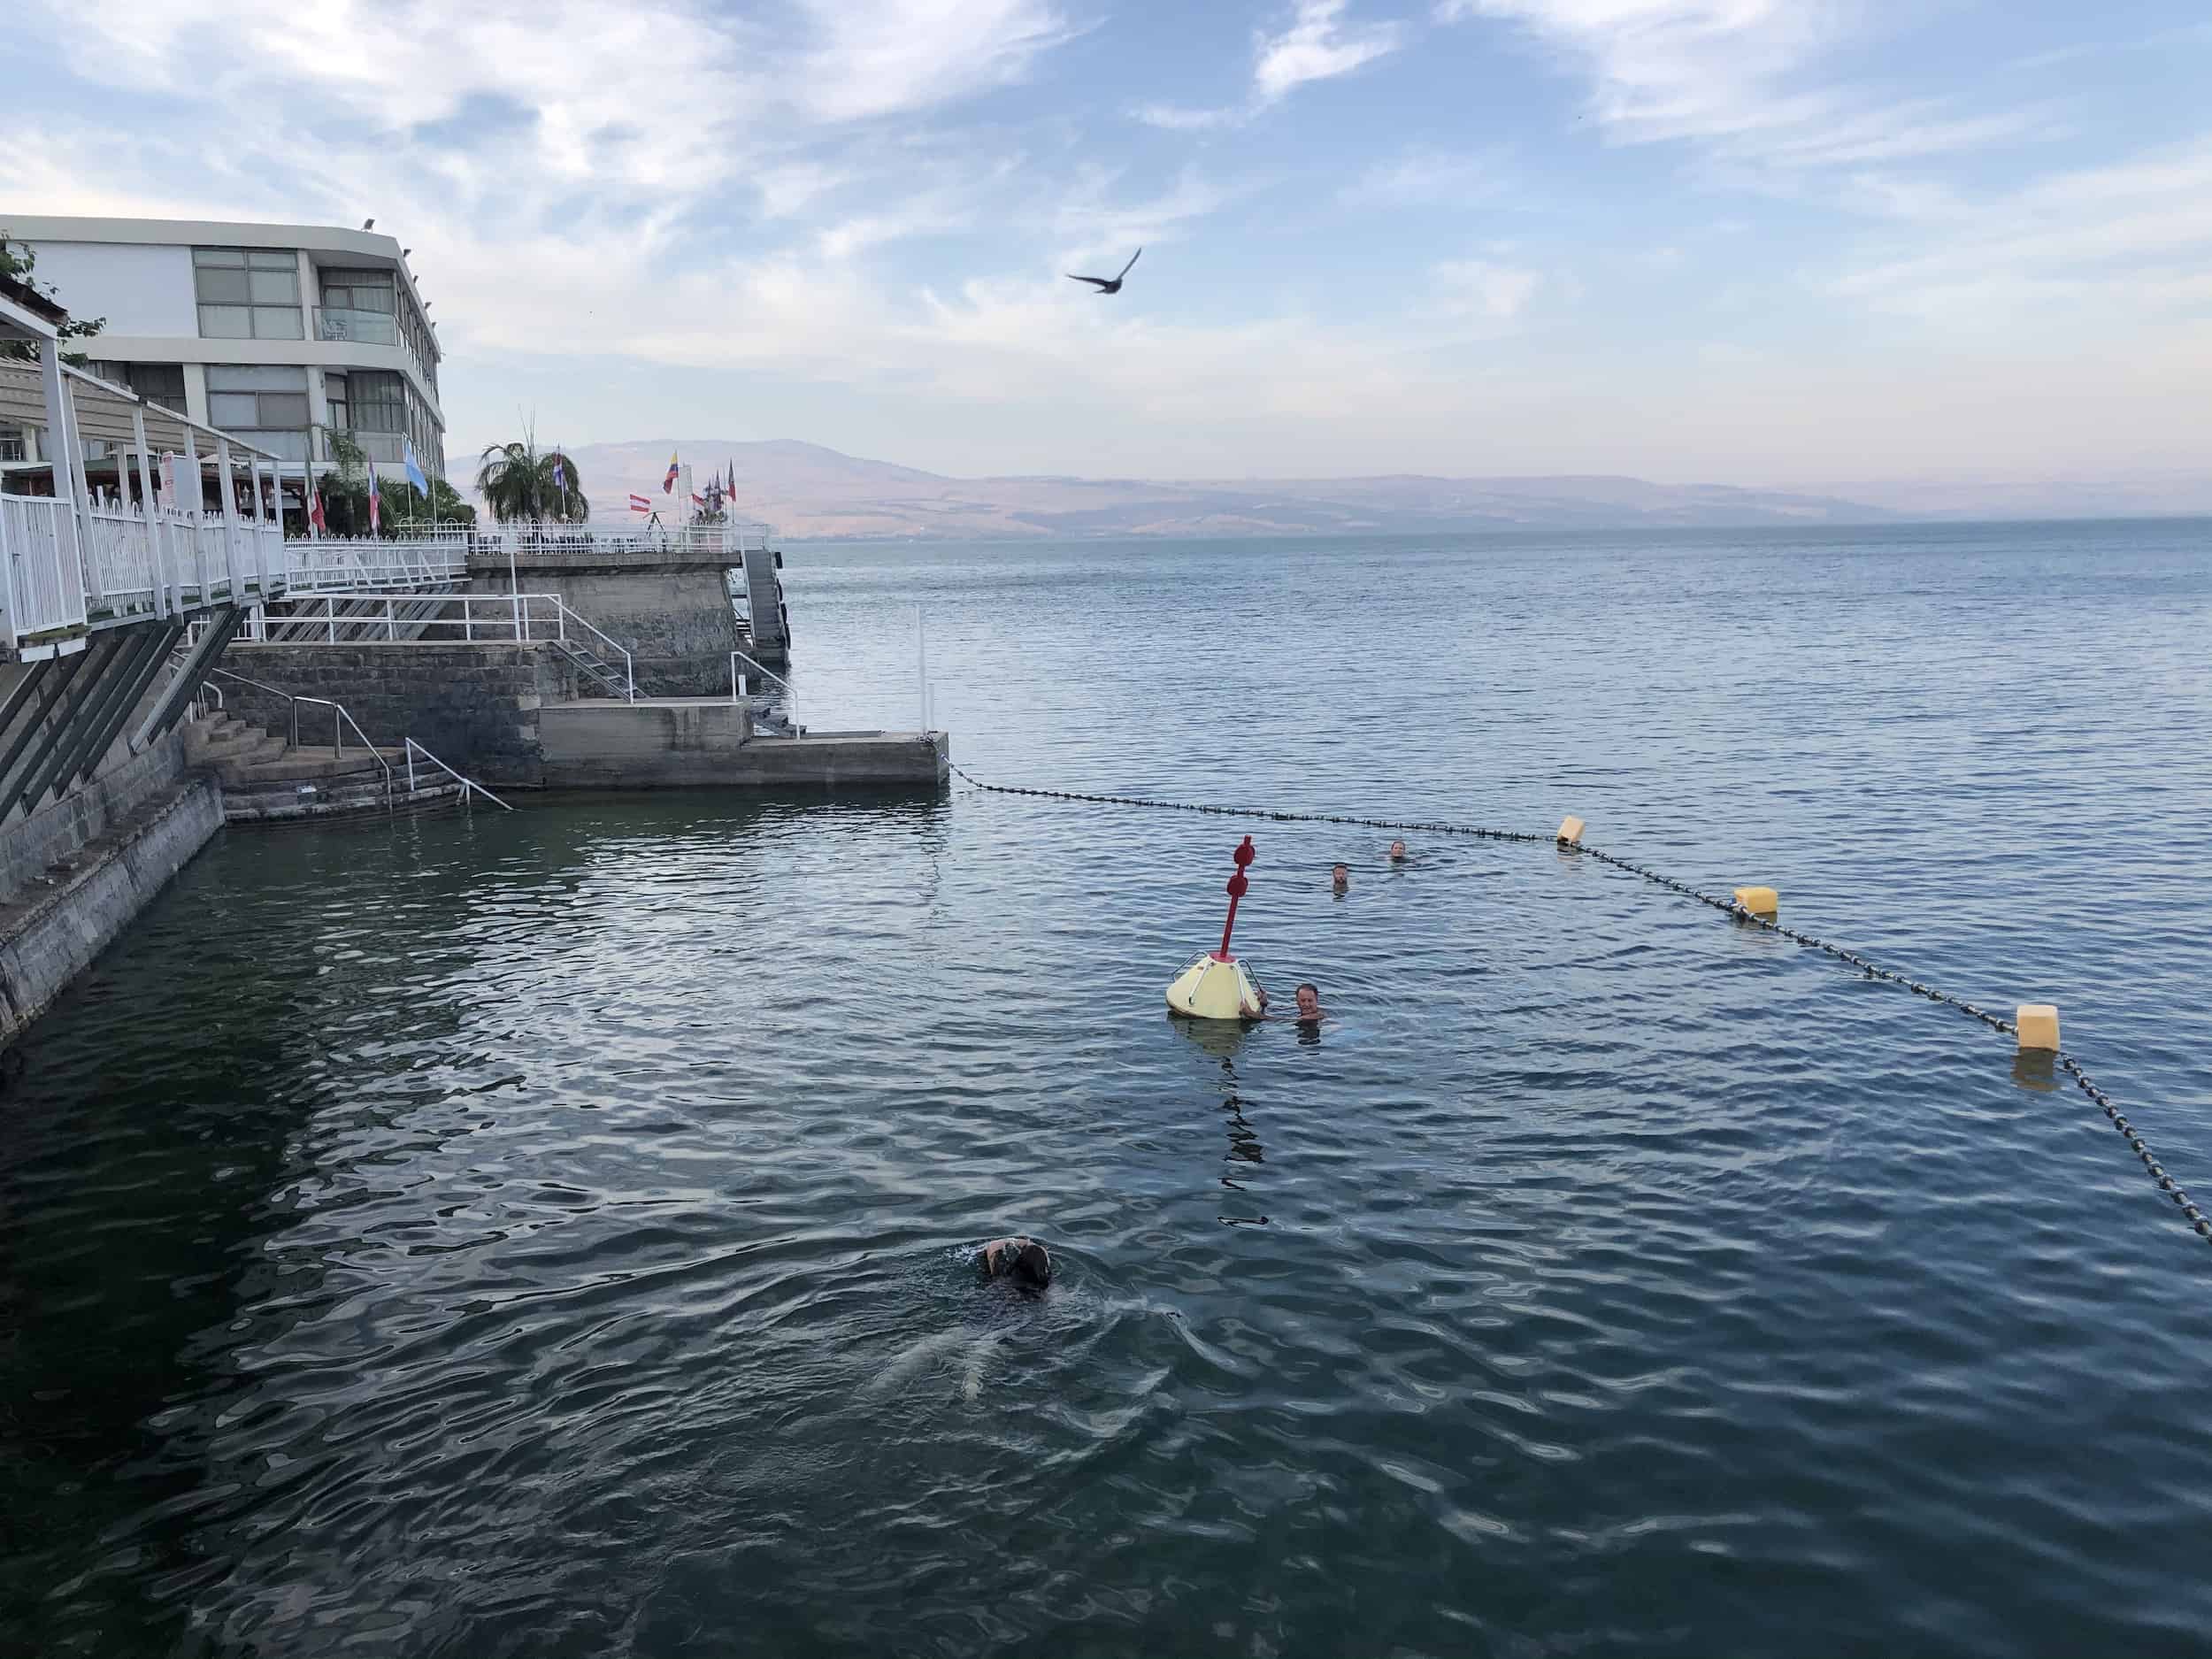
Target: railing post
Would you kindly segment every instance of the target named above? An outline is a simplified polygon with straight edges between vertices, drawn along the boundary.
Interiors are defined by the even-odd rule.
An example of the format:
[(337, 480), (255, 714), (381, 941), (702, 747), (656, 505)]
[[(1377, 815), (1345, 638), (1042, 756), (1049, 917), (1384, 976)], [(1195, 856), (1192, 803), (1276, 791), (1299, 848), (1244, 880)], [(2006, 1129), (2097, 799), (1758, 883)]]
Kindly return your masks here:
[(288, 698), (289, 733), (289, 747), (296, 750), (300, 747), (298, 703), (297, 698)]
[(228, 597), (235, 604), (242, 592), (236, 518), (233, 496), (234, 477), (229, 448), (227, 439), (219, 435), (217, 442), (217, 457), (219, 464), (219, 497), (220, 518), (224, 529), (227, 573), (229, 584)]
[(147, 540), (150, 577), (153, 586), (152, 603), (155, 617), (164, 618), (170, 613), (163, 570), (161, 526), (142, 403), (134, 403), (132, 410), (135, 450), (140, 479), (142, 517)]
[(393, 599), (388, 595), (385, 602), (388, 642), (396, 642), (396, 637)]

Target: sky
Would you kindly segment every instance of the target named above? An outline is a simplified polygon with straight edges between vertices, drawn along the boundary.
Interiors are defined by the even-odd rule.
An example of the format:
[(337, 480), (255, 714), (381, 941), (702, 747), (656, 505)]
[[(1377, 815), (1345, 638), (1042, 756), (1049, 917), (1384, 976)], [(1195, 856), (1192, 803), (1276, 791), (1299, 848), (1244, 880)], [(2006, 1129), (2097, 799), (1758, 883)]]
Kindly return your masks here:
[[(532, 1), (328, 0), (19, 0), (0, 31), (0, 211), (300, 220), (389, 230), (405, 244), (440, 332), (449, 460), (534, 426), (541, 442), (795, 438), (937, 472), (1182, 477), (1626, 472), (1665, 481), (1791, 486), (1886, 476), (2094, 477), (2212, 464), (2212, 13), (2191, 0), (1302, 0), (1247, 5), (1074, 0)], [(1064, 274), (1111, 272), (1143, 246), (1123, 293), (1102, 298)]]

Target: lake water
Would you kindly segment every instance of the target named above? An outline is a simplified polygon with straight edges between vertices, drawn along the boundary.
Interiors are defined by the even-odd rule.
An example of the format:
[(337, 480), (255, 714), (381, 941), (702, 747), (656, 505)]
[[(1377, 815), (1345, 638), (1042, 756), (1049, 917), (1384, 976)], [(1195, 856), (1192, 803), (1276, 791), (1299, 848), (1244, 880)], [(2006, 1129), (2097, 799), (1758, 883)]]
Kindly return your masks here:
[[(1970, 1021), (1556, 848), (1416, 838), (1412, 866), (1386, 868), (1380, 833), (1010, 798), (947, 795), (602, 797), (369, 829), (226, 834), (10, 1057), (0, 1110), (0, 1648), (53, 1655), (1549, 1655), (2204, 1653), (2212, 1626), (2212, 1258), (2097, 1113)], [(917, 720), (916, 605), (956, 757), (988, 781), (1547, 829), (1578, 812), (1593, 843), (1712, 887), (1770, 882), (1788, 920), (1991, 1006), (2054, 1000), (2077, 1052), (2183, 1179), (2211, 1199), (2212, 526), (2196, 523), (1121, 546), (789, 549), (803, 717), (818, 729)], [(1194, 1033), (1165, 1017), (1164, 982), (1217, 933), (1230, 849), (1248, 827), (1260, 849), (1237, 939), (1277, 992), (1311, 977), (1338, 1017), (1321, 1032)], [(1034, 1300), (977, 1284), (965, 1252), (1013, 1229), (1048, 1240), (1061, 1274)]]

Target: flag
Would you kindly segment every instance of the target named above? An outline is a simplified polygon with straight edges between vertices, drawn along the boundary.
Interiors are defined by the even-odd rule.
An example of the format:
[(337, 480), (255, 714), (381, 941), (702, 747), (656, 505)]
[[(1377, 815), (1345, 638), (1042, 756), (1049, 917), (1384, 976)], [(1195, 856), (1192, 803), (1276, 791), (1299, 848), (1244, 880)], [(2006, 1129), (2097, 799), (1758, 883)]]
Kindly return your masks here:
[(734, 473), (733, 459), (728, 463), (728, 495), (733, 503), (737, 492)]
[(324, 506), (319, 486), (315, 486), (311, 491), (308, 518), (318, 534), (325, 533), (328, 527)]
[(664, 482), (664, 494), (672, 494), (679, 475), (680, 466), (677, 454), (672, 450), (672, 457)]
[(652, 509), (649, 497), (633, 492), (629, 496), (631, 511), (641, 512), (648, 512)]
[(411, 437), (404, 437), (403, 450), (403, 465), (408, 482), (426, 497), (429, 493), (428, 481), (411, 444)]
[(380, 500), (378, 473), (373, 463), (368, 470), (367, 509), (372, 534), (380, 534)]
[(566, 488), (564, 462), (564, 457), (557, 451), (553, 457), (552, 482), (557, 492), (565, 495)]
[(691, 494), (692, 503), (698, 508), (704, 509), (707, 504), (704, 497), (695, 491)]

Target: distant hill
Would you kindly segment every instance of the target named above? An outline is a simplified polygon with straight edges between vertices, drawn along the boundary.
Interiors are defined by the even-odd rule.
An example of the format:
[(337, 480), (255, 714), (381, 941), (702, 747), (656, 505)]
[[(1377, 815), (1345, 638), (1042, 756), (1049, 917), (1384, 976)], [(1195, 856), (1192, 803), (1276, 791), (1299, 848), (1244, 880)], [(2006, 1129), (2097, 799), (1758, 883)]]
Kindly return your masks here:
[[(632, 491), (663, 503), (661, 483), (672, 449), (694, 467), (695, 486), (733, 462), (740, 516), (767, 520), (793, 540), (1189, 537), (1340, 533), (1401, 533), (1515, 528), (1714, 527), (1880, 522), (1909, 518), (2026, 516), (2050, 511), (2059, 487), (2016, 487), (2022, 507), (2006, 513), (1997, 488), (1962, 490), (1947, 503), (1938, 491), (1869, 485), (1847, 495), (1707, 485), (1664, 485), (1613, 476), (1455, 478), (1402, 475), (1315, 480), (1146, 480), (1026, 476), (958, 479), (851, 456), (810, 443), (663, 438), (574, 447), (571, 452), (598, 518), (620, 520)], [(2082, 512), (2117, 507), (2119, 497), (2084, 487)], [(2133, 511), (2161, 511), (2139, 494)]]

